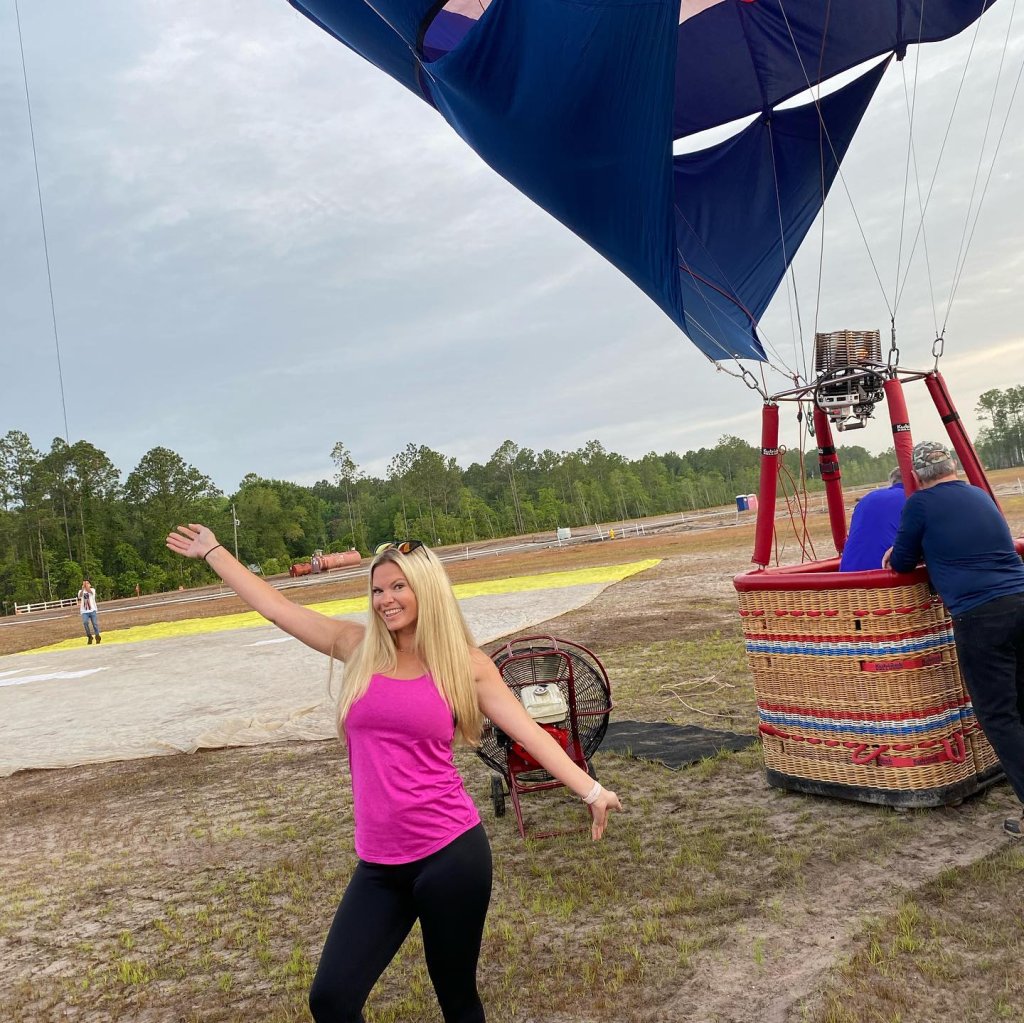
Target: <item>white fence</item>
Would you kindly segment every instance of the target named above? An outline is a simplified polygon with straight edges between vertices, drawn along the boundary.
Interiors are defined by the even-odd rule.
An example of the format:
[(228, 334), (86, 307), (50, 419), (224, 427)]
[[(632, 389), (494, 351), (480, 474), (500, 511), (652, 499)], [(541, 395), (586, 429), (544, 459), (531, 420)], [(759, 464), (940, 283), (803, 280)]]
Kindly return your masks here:
[(15, 603), (14, 608), (15, 614), (24, 614), (56, 608), (76, 607), (78, 603), (77, 598), (66, 598), (60, 600), (46, 601), (21, 605)]

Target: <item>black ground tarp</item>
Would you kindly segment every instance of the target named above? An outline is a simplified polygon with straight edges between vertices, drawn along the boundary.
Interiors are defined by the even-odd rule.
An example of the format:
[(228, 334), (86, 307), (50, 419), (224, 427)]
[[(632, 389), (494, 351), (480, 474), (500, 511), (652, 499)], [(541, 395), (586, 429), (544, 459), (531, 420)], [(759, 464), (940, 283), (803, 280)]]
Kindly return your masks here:
[(677, 725), (664, 722), (648, 722), (625, 720), (610, 722), (599, 751), (657, 763), (676, 770), (716, 754), (723, 749), (736, 751), (744, 749), (758, 740), (755, 735), (703, 728), (695, 725)]

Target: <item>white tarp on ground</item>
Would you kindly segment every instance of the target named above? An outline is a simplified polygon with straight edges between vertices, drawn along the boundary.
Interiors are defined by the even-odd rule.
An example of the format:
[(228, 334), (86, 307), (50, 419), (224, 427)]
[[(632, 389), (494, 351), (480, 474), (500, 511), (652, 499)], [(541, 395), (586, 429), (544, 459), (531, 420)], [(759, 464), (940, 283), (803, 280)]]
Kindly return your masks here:
[[(333, 709), (327, 699), (328, 659), (269, 627), (131, 643), (86, 646), (58, 652), (0, 657), (0, 778), (25, 768), (54, 768), (219, 747), (334, 736)], [(546, 621), (591, 601), (607, 583), (467, 598), (460, 605), (479, 643), (485, 643)]]

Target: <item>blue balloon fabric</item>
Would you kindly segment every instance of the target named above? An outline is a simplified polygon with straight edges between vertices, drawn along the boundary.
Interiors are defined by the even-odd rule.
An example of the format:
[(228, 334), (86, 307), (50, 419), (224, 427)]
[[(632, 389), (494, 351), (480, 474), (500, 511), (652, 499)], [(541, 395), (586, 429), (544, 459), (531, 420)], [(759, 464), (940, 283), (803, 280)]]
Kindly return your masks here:
[[(829, 0), (420, 0), (290, 0), (312, 21), (436, 108), (456, 132), (496, 171), (599, 252), (643, 290), (710, 359), (766, 359), (756, 327), (825, 198), (889, 58), (821, 101), (779, 111), (775, 105), (816, 84), (884, 53), (902, 58), (908, 45), (948, 38), (975, 21), (994, 0)], [(674, 139), (752, 115), (758, 117), (739, 134), (701, 152), (673, 156)]]

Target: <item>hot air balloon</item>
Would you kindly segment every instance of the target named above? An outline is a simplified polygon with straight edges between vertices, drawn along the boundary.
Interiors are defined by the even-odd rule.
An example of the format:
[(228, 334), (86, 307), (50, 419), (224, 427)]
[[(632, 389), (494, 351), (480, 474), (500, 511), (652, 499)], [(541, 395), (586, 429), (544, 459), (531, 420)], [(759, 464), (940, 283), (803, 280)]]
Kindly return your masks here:
[[(291, 0), (299, 11), (431, 106), (493, 169), (598, 251), (647, 295), (711, 361), (738, 363), (738, 375), (764, 398), (761, 482), (752, 570), (736, 579), (770, 782), (788, 789), (897, 805), (935, 805), (963, 798), (999, 777), (998, 763), (977, 725), (958, 670), (948, 613), (930, 591), (925, 569), (901, 578), (888, 571), (838, 573), (838, 558), (811, 558), (796, 566), (773, 567), (780, 403), (794, 402), (802, 430), (814, 432), (836, 550), (846, 542), (846, 516), (833, 433), (862, 426), (880, 404), (887, 406), (904, 481), (911, 481), (911, 434), (902, 384), (923, 381), (971, 483), (992, 492), (937, 366), (944, 338), (937, 332), (931, 371), (902, 367), (894, 329), (887, 354), (876, 329), (815, 333), (814, 374), (793, 374), (786, 389), (773, 393), (740, 360), (769, 361), (759, 322), (829, 193), (871, 98), (890, 65), (903, 61), (911, 47), (947, 40), (979, 21), (995, 0), (472, 0)], [(695, 151), (675, 152), (678, 140), (742, 119), (750, 121), (724, 140)], [(846, 83), (825, 94), (819, 87), (840, 75)]]
[[(708, 357), (766, 358), (756, 326), (822, 204), (850, 141), (887, 64), (913, 44), (946, 39), (973, 23), (991, 3), (956, 0), (832, 0), (611, 0), (582, 4), (549, 0), (291, 0), (298, 10), (431, 105), (493, 169), (600, 252), (649, 296)], [(673, 155), (673, 140), (753, 114), (759, 115), (741, 134), (697, 153)], [(777, 109), (785, 100), (877, 55), (881, 61), (836, 93), (791, 109)]]

